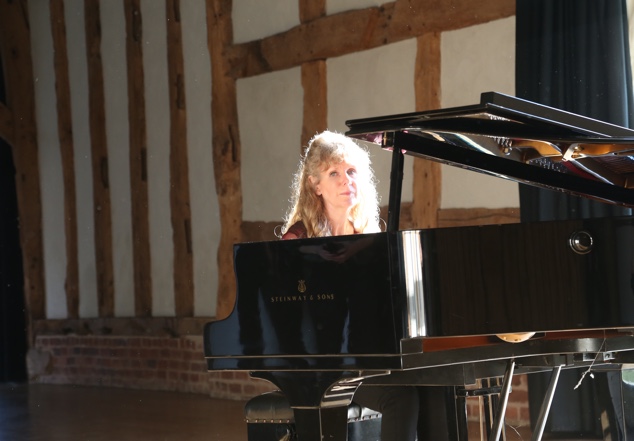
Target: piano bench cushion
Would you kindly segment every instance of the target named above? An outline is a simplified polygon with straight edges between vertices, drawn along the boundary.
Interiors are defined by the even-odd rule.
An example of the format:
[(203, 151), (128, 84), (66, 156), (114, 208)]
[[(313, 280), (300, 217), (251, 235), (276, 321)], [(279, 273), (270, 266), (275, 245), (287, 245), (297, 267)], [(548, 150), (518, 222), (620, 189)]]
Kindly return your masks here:
[(245, 418), (247, 423), (291, 422), (294, 421), (293, 411), (283, 393), (276, 391), (268, 392), (250, 399), (245, 406), (244, 410)]
[[(294, 423), (294, 418), (293, 411), (283, 393), (279, 391), (274, 391), (262, 394), (251, 399), (246, 403), (244, 411), (245, 418), (247, 423)], [(382, 417), (380, 413), (368, 408), (359, 405), (353, 402), (348, 407), (348, 422), (354, 422)]]

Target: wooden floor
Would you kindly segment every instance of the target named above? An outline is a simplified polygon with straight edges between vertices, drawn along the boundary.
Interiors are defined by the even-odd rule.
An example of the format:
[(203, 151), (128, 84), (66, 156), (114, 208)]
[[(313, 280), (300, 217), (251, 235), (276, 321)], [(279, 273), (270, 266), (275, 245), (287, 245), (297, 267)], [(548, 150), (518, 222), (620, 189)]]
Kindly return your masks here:
[(203, 441), (246, 441), (246, 427), (243, 421), (243, 402), (212, 399), (204, 395), (109, 388), (49, 385), (20, 385), (0, 384), (0, 441)]
[[(243, 418), (244, 402), (214, 399), (204, 395), (173, 392), (165, 392), (96, 387), (26, 384), (0, 384), (0, 441), (206, 441), (247, 441), (246, 428)], [(506, 441), (531, 439), (530, 429), (525, 428), (506, 427)], [(477, 426), (471, 425), (469, 439), (480, 440)]]

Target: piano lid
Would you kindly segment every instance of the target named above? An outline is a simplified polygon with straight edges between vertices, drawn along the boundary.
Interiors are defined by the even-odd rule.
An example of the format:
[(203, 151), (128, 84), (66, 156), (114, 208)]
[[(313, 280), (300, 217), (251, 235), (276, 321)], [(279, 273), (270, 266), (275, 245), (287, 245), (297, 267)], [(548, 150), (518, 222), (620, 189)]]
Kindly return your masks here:
[(490, 92), (481, 94), (481, 102), (477, 105), (351, 120), (345, 122), (350, 130), (345, 134), (351, 137), (378, 144), (387, 149), (398, 148), (405, 153), (532, 185), (548, 188), (620, 205), (634, 206), (634, 130), (498, 93)]

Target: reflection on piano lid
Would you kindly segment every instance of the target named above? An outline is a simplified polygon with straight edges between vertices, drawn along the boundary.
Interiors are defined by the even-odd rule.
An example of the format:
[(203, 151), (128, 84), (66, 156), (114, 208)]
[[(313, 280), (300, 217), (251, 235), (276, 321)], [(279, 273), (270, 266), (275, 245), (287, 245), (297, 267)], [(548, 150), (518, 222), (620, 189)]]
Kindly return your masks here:
[(479, 105), (351, 120), (347, 121), (348, 136), (378, 144), (387, 149), (395, 146), (405, 153), (532, 185), (548, 188), (620, 205), (634, 206), (634, 130), (494, 92), (482, 93)]

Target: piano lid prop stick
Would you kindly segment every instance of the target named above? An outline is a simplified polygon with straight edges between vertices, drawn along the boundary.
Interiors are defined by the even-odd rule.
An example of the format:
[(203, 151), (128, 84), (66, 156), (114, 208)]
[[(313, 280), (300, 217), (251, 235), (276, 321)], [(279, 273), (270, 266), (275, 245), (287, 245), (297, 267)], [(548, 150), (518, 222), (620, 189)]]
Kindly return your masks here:
[(383, 146), (385, 147), (392, 146), (392, 158), (390, 180), (390, 182), (387, 228), (387, 232), (394, 232), (398, 231), (401, 202), (402, 182), (403, 178), (404, 156), (400, 149), (395, 147), (395, 142), (386, 134), (383, 140)]

